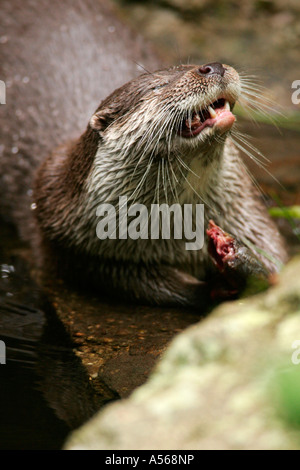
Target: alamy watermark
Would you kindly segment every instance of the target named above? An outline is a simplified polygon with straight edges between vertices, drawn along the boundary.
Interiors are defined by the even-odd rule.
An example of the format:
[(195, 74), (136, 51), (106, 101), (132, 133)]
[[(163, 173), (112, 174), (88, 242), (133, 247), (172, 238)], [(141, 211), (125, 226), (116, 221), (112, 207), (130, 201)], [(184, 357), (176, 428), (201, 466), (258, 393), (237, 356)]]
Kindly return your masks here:
[(292, 348), (295, 349), (295, 350), (292, 355), (291, 360), (294, 365), (296, 365), (300, 364), (300, 340), (295, 340), (292, 344)]
[(300, 104), (300, 80), (294, 80), (291, 86), (292, 89), (296, 89), (295, 90), (292, 94), (292, 95), (291, 99), (293, 104), (298, 105), (296, 104)]
[(204, 204), (185, 204), (182, 206), (177, 203), (170, 206), (167, 204), (152, 204), (150, 209), (145, 205), (136, 203), (128, 206), (127, 196), (120, 196), (117, 209), (111, 204), (106, 203), (98, 206), (96, 215), (102, 219), (97, 223), (96, 232), (99, 239), (130, 239), (134, 240), (141, 239), (178, 239), (185, 240), (185, 246), (186, 250), (199, 250), (203, 247), (204, 241)]
[(0, 104), (6, 104), (6, 86), (4, 81), (0, 80)]
[(6, 346), (4, 342), (5, 341), (0, 340), (0, 364), (6, 364)]

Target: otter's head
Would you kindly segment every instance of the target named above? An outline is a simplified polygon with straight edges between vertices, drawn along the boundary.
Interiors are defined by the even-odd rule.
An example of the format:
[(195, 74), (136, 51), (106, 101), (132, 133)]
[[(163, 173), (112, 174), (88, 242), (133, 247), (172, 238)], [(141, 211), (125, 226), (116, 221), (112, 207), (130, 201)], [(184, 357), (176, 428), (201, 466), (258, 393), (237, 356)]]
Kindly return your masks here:
[(187, 65), (145, 74), (121, 87), (112, 94), (103, 102), (90, 120), (90, 126), (99, 133), (104, 145), (116, 147), (125, 155), (129, 153), (136, 154), (146, 150), (148, 158), (159, 156), (163, 157), (170, 156), (173, 151), (184, 151), (207, 148), (207, 141), (213, 142), (217, 145), (224, 141), (235, 120), (232, 110), (234, 105), (240, 94), (240, 82), (238, 74), (232, 67), (218, 63), (212, 63), (200, 66)]

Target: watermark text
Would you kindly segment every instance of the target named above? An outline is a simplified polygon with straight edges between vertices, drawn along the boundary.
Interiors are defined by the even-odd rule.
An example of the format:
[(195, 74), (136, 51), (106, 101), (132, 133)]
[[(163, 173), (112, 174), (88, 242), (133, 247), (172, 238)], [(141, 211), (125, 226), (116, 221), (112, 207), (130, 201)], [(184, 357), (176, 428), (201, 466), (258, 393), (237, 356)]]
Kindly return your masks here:
[(204, 241), (204, 204), (185, 204), (182, 206), (176, 203), (170, 206), (167, 204), (151, 204), (150, 209), (145, 205), (136, 203), (128, 206), (127, 196), (120, 196), (117, 208), (111, 204), (106, 203), (98, 206), (96, 213), (97, 217), (101, 217), (100, 221), (97, 223), (96, 232), (98, 238), (102, 240), (107, 239), (149, 239), (153, 240), (160, 239), (164, 239), (168, 240), (172, 239), (185, 240), (185, 246), (186, 250), (199, 250), (203, 247)]
[(0, 104), (6, 104), (6, 86), (4, 81), (0, 80)]
[(291, 88), (296, 90), (292, 93), (292, 95), (291, 99), (293, 104), (298, 105), (296, 104), (300, 104), (300, 80), (297, 80), (293, 81)]
[(292, 348), (295, 349), (295, 350), (292, 355), (291, 360), (294, 365), (296, 365), (300, 364), (300, 340), (295, 340), (292, 344)]
[(0, 340), (0, 364), (6, 364), (6, 346), (4, 342), (5, 341)]

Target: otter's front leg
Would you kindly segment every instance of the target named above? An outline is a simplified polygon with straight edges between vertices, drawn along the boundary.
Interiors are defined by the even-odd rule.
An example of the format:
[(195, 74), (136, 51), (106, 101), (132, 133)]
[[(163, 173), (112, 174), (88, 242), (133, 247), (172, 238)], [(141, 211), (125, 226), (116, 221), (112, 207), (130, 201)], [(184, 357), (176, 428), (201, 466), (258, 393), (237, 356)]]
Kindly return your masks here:
[(112, 282), (110, 286), (113, 290), (114, 296), (151, 305), (168, 306), (181, 306), (194, 307), (201, 312), (206, 310), (211, 303), (210, 289), (205, 281), (201, 281), (186, 273), (171, 266), (165, 265), (136, 263), (124, 264), (114, 263), (107, 278)]
[(234, 291), (238, 294), (244, 293), (255, 293), (265, 289), (274, 281), (274, 273), (272, 274), (263, 263), (259, 257), (255, 255), (250, 248), (223, 230), (211, 220), (207, 229), (208, 243), (208, 252), (213, 262), (219, 273), (219, 283), (214, 278), (210, 283), (215, 283), (215, 288), (211, 287), (211, 297), (218, 297), (218, 285), (227, 285), (227, 289)]
[(207, 232), (208, 240), (208, 252), (212, 261), (212, 271), (205, 281), (199, 280), (187, 273), (172, 266), (163, 264), (125, 263), (115, 262), (107, 265), (104, 271), (108, 274), (104, 276), (104, 280), (111, 280), (111, 289), (114, 296), (149, 304), (164, 306), (184, 306), (193, 307), (202, 312), (212, 307), (215, 302), (239, 297), (240, 295), (256, 293), (267, 288), (273, 281), (274, 277), (263, 263), (260, 258), (255, 255), (251, 249), (217, 226), (214, 222), (210, 221)]

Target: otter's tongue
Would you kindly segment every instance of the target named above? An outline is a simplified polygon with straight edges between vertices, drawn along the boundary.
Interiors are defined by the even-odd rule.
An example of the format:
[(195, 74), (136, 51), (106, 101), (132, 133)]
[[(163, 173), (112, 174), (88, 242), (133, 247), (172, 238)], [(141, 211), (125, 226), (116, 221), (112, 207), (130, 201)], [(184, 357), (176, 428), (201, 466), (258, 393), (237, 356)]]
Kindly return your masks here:
[(186, 119), (183, 123), (183, 125), (179, 132), (182, 137), (189, 138), (196, 136), (206, 127), (214, 127), (221, 134), (229, 130), (232, 126), (235, 121), (235, 116), (231, 113), (230, 108), (228, 101), (220, 99), (209, 106), (208, 106), (207, 110), (202, 110), (198, 112), (194, 112), (191, 119)]
[(214, 110), (216, 116), (207, 120), (206, 121), (207, 125), (210, 126), (214, 126), (221, 134), (229, 130), (230, 130), (236, 119), (234, 115), (231, 112), (231, 111), (224, 107), (225, 108), (218, 108)]

